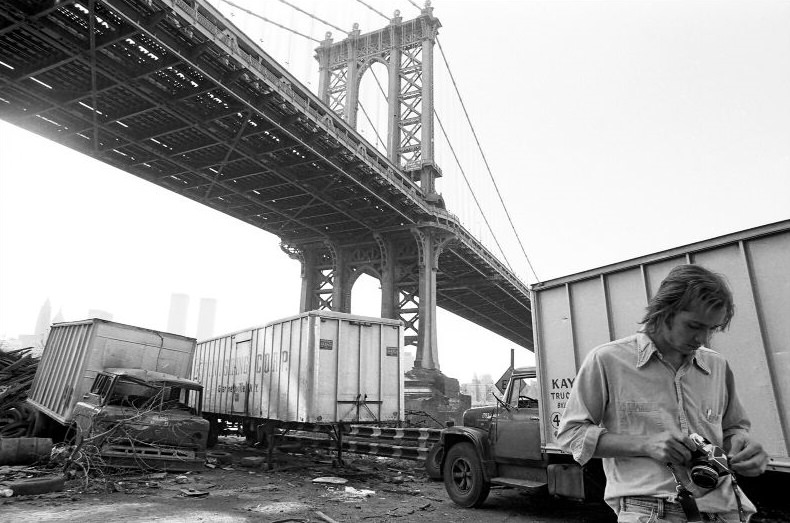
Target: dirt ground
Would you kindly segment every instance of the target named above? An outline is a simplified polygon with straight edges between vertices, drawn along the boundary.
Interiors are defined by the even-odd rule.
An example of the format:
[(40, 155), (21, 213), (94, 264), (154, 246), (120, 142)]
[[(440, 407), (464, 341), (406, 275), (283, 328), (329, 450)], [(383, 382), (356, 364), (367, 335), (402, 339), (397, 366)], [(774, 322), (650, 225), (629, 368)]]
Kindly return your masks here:
[[(334, 467), (330, 453), (312, 450), (296, 453), (278, 453), (274, 468), (242, 466), (242, 457), (263, 456), (263, 450), (249, 446), (239, 437), (222, 438), (216, 448), (229, 463), (211, 464), (198, 473), (141, 473), (137, 471), (117, 472), (93, 477), (87, 481), (82, 474), (67, 481), (64, 491), (37, 495), (0, 498), (0, 522), (78, 521), (84, 523), (115, 521), (142, 522), (290, 522), (399, 522), (605, 522), (614, 520), (611, 512), (603, 503), (584, 504), (524, 494), (512, 489), (494, 489), (481, 509), (462, 509), (450, 501), (441, 482), (431, 481), (425, 473), (420, 462), (351, 454), (345, 454), (343, 467)], [(762, 512), (752, 521), (764, 523), (790, 521), (790, 511), (757, 500)], [(0, 467), (0, 484), (24, 472), (25, 467)]]

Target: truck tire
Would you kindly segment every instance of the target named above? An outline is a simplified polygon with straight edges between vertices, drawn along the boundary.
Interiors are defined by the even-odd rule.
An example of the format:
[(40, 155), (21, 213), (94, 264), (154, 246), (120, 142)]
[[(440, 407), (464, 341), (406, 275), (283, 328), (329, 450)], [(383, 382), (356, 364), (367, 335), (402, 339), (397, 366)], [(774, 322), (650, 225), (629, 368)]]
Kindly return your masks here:
[(443, 471), (445, 487), (450, 498), (457, 504), (465, 508), (475, 508), (482, 505), (490, 492), (490, 483), (485, 480), (481, 462), (473, 445), (468, 442), (461, 442), (451, 447), (447, 452)]
[(425, 469), (430, 479), (435, 480), (442, 480), (443, 476), (441, 463), (444, 455), (444, 447), (438, 443), (436, 443), (430, 448), (425, 461)]
[(208, 451), (206, 454), (207, 458), (215, 459), (219, 465), (228, 465), (232, 464), (233, 460), (233, 456), (231, 453), (222, 451)]

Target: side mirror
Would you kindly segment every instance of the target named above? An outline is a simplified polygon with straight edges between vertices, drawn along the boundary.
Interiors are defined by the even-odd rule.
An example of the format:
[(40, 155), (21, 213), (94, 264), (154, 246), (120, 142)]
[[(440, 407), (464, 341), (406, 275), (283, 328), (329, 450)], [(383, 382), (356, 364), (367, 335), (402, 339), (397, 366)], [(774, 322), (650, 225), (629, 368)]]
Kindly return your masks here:
[(493, 394), (494, 397), (497, 403), (503, 407), (506, 411), (511, 411), (512, 407), (506, 403), (499, 397), (495, 394)]

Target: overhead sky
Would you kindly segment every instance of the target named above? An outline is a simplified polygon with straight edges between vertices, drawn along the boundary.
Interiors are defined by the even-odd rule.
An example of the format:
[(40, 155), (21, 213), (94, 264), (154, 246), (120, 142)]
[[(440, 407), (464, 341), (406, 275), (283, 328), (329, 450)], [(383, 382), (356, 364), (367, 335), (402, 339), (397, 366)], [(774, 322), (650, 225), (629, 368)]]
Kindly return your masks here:
[[(539, 279), (549, 279), (700, 240), (790, 218), (790, 6), (787, 1), (595, 1), (484, 1), (434, 0), (434, 13), (442, 22), (439, 39), (516, 228)], [(0, 121), (0, 339), (34, 332), (38, 311), (46, 300), (68, 320), (84, 319), (91, 308), (110, 311), (116, 321), (165, 330), (171, 293), (191, 295), (187, 335), (196, 335), (197, 304), (202, 296), (217, 299), (216, 335), (262, 324), (297, 313), (301, 267), (278, 249), (279, 238)], [(439, 314), (439, 359), (442, 372), (463, 382), (487, 372), (497, 378), (510, 362), (510, 348), (516, 348), (516, 364), (530, 364), (529, 352), (448, 313)], [(317, 44), (280, 30), (216, 0), (211, 2), (301, 79), (317, 75), (312, 50)], [(290, 1), (343, 29), (358, 21), (363, 32), (383, 26), (387, 22), (357, 1)], [(328, 29), (276, 0), (241, 2), (235, 2), (321, 39)], [(353, 291), (352, 312), (377, 315), (378, 283), (368, 279)], [(389, 16), (398, 7), (406, 20), (419, 13), (409, 1), (366, 2)], [(450, 212), (470, 203), (446, 199)], [(448, 114), (454, 125), (464, 125), (460, 114)]]

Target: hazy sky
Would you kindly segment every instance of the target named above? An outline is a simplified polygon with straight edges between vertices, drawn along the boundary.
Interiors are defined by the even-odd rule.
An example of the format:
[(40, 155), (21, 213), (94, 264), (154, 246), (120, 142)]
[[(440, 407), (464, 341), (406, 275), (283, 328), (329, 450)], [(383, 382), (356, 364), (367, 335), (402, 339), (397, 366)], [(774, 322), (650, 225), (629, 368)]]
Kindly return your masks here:
[[(544, 280), (790, 217), (790, 1), (481, 1), (434, 0), (435, 14), (442, 22), (439, 38), (499, 186), (539, 278)], [(46, 299), (69, 320), (83, 319), (90, 308), (111, 311), (116, 321), (165, 330), (171, 292), (192, 296), (187, 335), (194, 335), (198, 302), (203, 296), (217, 299), (216, 334), (230, 332), (298, 313), (300, 266), (280, 251), (276, 237), (0, 121), (0, 338), (32, 333), (40, 307)], [(438, 318), (440, 367), (446, 375), (467, 381), (474, 373), (499, 375), (509, 363), (511, 343), (444, 312)], [(279, 32), (214, 0), (252, 38), (301, 78), (317, 74), (312, 42)], [(364, 33), (387, 23), (355, 1), (318, 2), (305, 0), (297, 4), (344, 28), (358, 20)], [(255, 2), (262, 14), (321, 38), (326, 29), (274, 0)], [(353, 312), (374, 315), (378, 288), (370, 279), (364, 292), (355, 288)], [(408, 1), (369, 2), (388, 15), (397, 7), (407, 19), (418, 13)], [(517, 348), (517, 365), (531, 361), (526, 350)], [(468, 203), (446, 199), (450, 212)], [(457, 180), (443, 180), (447, 189)]]

